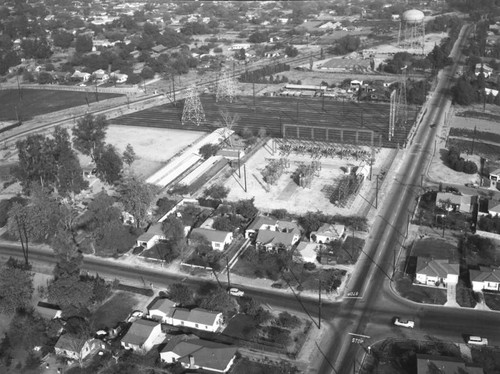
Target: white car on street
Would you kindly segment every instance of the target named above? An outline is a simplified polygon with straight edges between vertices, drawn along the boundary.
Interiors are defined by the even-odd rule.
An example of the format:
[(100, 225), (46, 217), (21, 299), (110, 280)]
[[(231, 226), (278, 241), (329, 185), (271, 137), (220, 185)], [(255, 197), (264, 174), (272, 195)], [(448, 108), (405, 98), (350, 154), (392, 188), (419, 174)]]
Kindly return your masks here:
[(488, 345), (488, 340), (485, 338), (484, 338), (477, 336), (469, 336), (469, 338), (467, 340), (467, 344), (476, 345), (480, 345), (485, 346), (483, 345)]
[(231, 296), (240, 297), (244, 296), (244, 291), (240, 290), (237, 288), (230, 288), (229, 293)]
[(394, 321), (394, 325), (402, 327), (410, 328), (414, 328), (415, 324), (414, 321), (409, 320), (405, 320), (398, 318), (400, 317), (395, 317)]

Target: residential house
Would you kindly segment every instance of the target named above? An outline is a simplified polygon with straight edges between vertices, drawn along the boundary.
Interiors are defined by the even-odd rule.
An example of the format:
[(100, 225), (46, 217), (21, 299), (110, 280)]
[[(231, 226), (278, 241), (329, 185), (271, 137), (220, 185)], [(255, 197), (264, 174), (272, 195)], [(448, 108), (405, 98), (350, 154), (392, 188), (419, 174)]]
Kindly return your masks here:
[(313, 243), (301, 241), (298, 245), (297, 248), (297, 252), (301, 255), (304, 262), (306, 262), (317, 263), (317, 259), (318, 253), (317, 253), (319, 245), (315, 243)]
[(488, 203), (488, 214), (489, 214), (493, 217), (497, 215), (500, 215), (500, 204), (493, 205), (492, 208), (491, 206), (490, 208)]
[(269, 51), (264, 53), (264, 57), (269, 58), (273, 58), (282, 56), (280, 55), (282, 54), (278, 51)]
[(275, 218), (267, 216), (258, 216), (254, 218), (254, 219), (247, 228), (245, 232), (245, 238), (257, 237), (256, 236), (257, 232), (262, 229), (263, 230), (272, 230), (275, 225), (277, 221)]
[(484, 290), (489, 291), (500, 291), (500, 268), (481, 266), (476, 270), (473, 269), (469, 271), (472, 287), (474, 292), (480, 292)]
[(149, 318), (160, 321), (166, 324), (166, 318), (172, 308), (174, 308), (177, 304), (171, 300), (166, 298), (162, 298), (157, 300), (148, 308), (148, 312)]
[(496, 190), (498, 189), (497, 186), (498, 181), (500, 181), (500, 169), (497, 169), (489, 173), (490, 184), (490, 188)]
[(54, 347), (56, 355), (66, 357), (66, 358), (81, 361), (91, 354), (92, 354), (102, 349), (102, 350), (107, 349), (107, 344), (97, 339), (91, 339), (85, 340), (69, 334), (65, 334), (60, 336)]
[(229, 49), (235, 51), (235, 50), (239, 50), (243, 49), (246, 50), (250, 48), (251, 46), (251, 44), (249, 43), (240, 43), (236, 44), (233, 44), (233, 45), (229, 47)]
[[(256, 242), (258, 246), (267, 250), (275, 250), (282, 246), (288, 249), (300, 239), (300, 229), (296, 222), (275, 220), (274, 218), (273, 224), (267, 224), (265, 223), (261, 224), (257, 231)], [(252, 222), (251, 227), (256, 227)], [(262, 219), (261, 223), (267, 221)]]
[(418, 257), (417, 261), (415, 282), (419, 284), (424, 284), (430, 286), (437, 286), (441, 284), (447, 285), (449, 283), (458, 283), (459, 267), (459, 263), (452, 263), (447, 259), (433, 259), (422, 257)]
[(311, 242), (324, 243), (328, 243), (332, 241), (341, 239), (345, 233), (345, 226), (340, 224), (331, 224), (325, 223), (316, 231), (311, 232), (310, 239)]
[(451, 193), (445, 192), (438, 192), (436, 196), (436, 206), (444, 209), (448, 211), (457, 211), (461, 213), (472, 213), (474, 207), (477, 202), (477, 196), (473, 195), (459, 195)]
[(202, 228), (196, 228), (191, 231), (191, 235), (199, 235), (207, 239), (211, 243), (213, 250), (217, 250), (221, 251), (224, 250), (225, 246), (231, 244), (233, 237), (233, 233), (231, 232), (221, 231), (212, 229)]
[(158, 322), (148, 320), (140, 319), (133, 322), (126, 334), (121, 340), (121, 346), (126, 349), (130, 349), (138, 353), (146, 353), (151, 350), (158, 340), (163, 334), (161, 330), (161, 324)]
[(417, 374), (439, 373), (442, 374), (456, 374), (460, 373), (473, 374), (484, 374), (484, 370), (482, 368), (465, 363), (462, 359), (454, 357), (440, 356), (421, 354), (417, 354)]
[(333, 30), (341, 27), (342, 26), (341, 22), (339, 22), (327, 21), (327, 22), (323, 24), (318, 27), (320, 29), (329, 30)]
[(59, 306), (52, 304), (40, 301), (37, 305), (35, 309), (43, 318), (49, 320), (59, 318), (61, 318), (62, 312)]
[(162, 230), (162, 223), (155, 223), (150, 226), (148, 230), (137, 238), (137, 246), (142, 246), (148, 249), (152, 248), (155, 245), (162, 239), (165, 239), (165, 236)]
[(110, 78), (116, 80), (116, 83), (124, 83), (127, 81), (128, 77), (128, 75), (127, 74), (123, 74), (115, 72), (113, 72), (110, 74)]
[(171, 308), (165, 319), (165, 323), (175, 326), (182, 326), (205, 331), (214, 332), (218, 331), (222, 327), (223, 321), (223, 315), (219, 312), (214, 312), (199, 308), (197, 308), (190, 310), (182, 308)]
[(485, 78), (489, 78), (493, 72), (493, 69), (489, 66), (485, 64), (481, 63), (477, 63), (475, 66), (475, 75), (478, 76), (482, 73), (484, 77)]
[(90, 73), (82, 72), (78, 70), (74, 70), (76, 71), (71, 75), (70, 79), (77, 80), (81, 81), (86, 82), (90, 79), (91, 75)]
[(92, 75), (94, 78), (94, 79), (102, 81), (106, 81), (109, 79), (109, 75), (106, 71), (102, 69), (98, 69), (92, 73)]
[(193, 370), (198, 369), (219, 373), (227, 373), (233, 364), (236, 356), (237, 348), (233, 346), (223, 344), (195, 338), (187, 338), (177, 337), (167, 343), (160, 353), (160, 357), (163, 362), (170, 363), (179, 362), (184, 368)]

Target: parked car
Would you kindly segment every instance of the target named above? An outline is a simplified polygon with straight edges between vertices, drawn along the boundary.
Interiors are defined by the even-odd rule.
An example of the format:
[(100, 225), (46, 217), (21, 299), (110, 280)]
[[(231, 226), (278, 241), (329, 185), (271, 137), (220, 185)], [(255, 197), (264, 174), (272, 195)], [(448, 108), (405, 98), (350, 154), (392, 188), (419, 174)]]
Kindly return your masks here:
[(404, 320), (398, 317), (395, 317), (394, 321), (394, 325), (402, 327), (410, 328), (414, 328), (415, 323), (413, 322), (415, 321), (408, 320)]
[(484, 338), (477, 336), (469, 336), (467, 340), (467, 344), (476, 345), (481, 345), (483, 346), (488, 345), (488, 340), (485, 338)]
[(283, 284), (279, 283), (273, 283), (271, 286), (272, 288), (281, 289), (283, 288)]
[(231, 296), (240, 297), (244, 296), (244, 291), (240, 290), (237, 288), (230, 288), (229, 293)]

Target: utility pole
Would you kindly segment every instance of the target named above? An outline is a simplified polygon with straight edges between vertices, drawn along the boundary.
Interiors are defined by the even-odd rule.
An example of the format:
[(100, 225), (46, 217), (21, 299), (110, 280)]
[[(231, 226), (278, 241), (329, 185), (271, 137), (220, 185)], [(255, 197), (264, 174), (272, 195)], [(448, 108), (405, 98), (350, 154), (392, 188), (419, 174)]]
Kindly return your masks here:
[(245, 192), (247, 192), (247, 183), (246, 168), (246, 164), (243, 165), (244, 169), (244, 180)]
[(255, 83), (256, 82), (252, 81), (253, 97), (253, 101), (254, 111), (256, 110), (255, 95)]
[(173, 87), (172, 85), (173, 92), (173, 96), (174, 106), (176, 101), (176, 96), (175, 91), (176, 93), (175, 86), (175, 77), (173, 73), (172, 74), (172, 81)]
[(475, 143), (476, 132), (477, 126), (475, 126), (474, 129), (472, 142), (471, 151), (471, 155), (475, 154), (474, 153), (474, 149)]
[(240, 155), (240, 150), (238, 150), (238, 178), (241, 178), (241, 170)]
[(226, 267), (228, 282), (228, 288), (231, 288), (230, 275), (229, 260), (227, 256), (226, 257)]
[(319, 295), (318, 293), (319, 301), (319, 308), (318, 313), (319, 311), (318, 325), (318, 329), (321, 329), (321, 320), (322, 316), (321, 314), (322, 310), (322, 306), (321, 289), (321, 268), (320, 266), (319, 275)]
[(376, 192), (375, 207), (377, 210), (378, 206), (378, 197), (379, 183), (378, 185), (379, 180), (379, 176), (380, 175), (376, 174)]

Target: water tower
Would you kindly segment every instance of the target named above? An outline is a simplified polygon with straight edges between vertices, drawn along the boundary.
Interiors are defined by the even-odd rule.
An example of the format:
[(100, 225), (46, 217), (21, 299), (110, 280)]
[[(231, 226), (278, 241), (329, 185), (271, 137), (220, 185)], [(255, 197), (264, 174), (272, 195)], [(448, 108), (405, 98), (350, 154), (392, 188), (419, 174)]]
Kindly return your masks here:
[(424, 22), (424, 13), (416, 9), (412, 9), (404, 12), (401, 18), (398, 39), (398, 46), (410, 53), (416, 53), (419, 49), (424, 54), (425, 27)]

